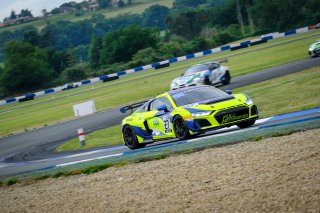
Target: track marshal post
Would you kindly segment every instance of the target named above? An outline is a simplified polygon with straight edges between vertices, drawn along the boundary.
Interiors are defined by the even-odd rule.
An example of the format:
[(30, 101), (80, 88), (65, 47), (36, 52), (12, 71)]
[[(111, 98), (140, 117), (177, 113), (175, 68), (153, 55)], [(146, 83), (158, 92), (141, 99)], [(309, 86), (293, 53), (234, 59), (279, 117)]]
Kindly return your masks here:
[(80, 129), (78, 129), (78, 135), (80, 143), (81, 148), (82, 147), (86, 145), (85, 140), (85, 136), (82, 128)]

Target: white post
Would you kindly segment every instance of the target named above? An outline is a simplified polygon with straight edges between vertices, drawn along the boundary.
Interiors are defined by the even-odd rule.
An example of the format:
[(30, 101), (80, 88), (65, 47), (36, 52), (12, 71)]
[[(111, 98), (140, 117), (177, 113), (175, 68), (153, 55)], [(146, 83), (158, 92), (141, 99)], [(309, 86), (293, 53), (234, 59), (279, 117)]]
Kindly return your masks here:
[(78, 129), (78, 135), (80, 143), (81, 148), (82, 147), (86, 145), (85, 142), (85, 136), (82, 128), (80, 129)]

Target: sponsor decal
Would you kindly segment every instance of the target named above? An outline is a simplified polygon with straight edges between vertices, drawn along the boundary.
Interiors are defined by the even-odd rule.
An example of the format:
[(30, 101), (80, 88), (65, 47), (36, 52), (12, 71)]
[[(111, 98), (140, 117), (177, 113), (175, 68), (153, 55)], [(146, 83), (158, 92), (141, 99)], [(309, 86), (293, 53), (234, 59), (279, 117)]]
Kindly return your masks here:
[(232, 122), (238, 120), (244, 119), (249, 117), (249, 115), (248, 114), (240, 115), (236, 116), (234, 112), (233, 114), (228, 114), (223, 116), (222, 123), (222, 124)]
[(153, 129), (152, 135), (156, 136), (160, 136), (161, 134), (161, 132), (160, 131), (155, 129), (154, 131)]
[(197, 106), (200, 104), (198, 103), (191, 103), (193, 104), (189, 104), (182, 106), (180, 107), (182, 108), (187, 108)]
[(153, 118), (153, 125), (155, 126), (159, 126), (160, 124), (158, 118)]

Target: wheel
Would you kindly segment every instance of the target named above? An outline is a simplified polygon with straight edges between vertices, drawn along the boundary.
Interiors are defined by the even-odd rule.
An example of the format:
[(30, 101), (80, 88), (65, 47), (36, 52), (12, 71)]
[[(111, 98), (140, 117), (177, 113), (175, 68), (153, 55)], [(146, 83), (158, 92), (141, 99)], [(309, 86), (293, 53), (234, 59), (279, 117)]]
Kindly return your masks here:
[(225, 77), (223, 81), (222, 82), (223, 85), (226, 85), (230, 83), (231, 77), (229, 71), (226, 71)]
[(238, 127), (241, 128), (246, 128), (252, 126), (255, 122), (255, 120), (248, 120), (250, 121), (245, 121), (237, 124)]
[(210, 82), (209, 76), (205, 76), (204, 83), (206, 85), (211, 85), (211, 80)]
[(123, 129), (123, 135), (126, 146), (128, 146), (128, 148), (132, 149), (136, 149), (142, 147), (139, 143), (136, 135), (134, 131), (130, 125), (125, 125)]
[(173, 118), (173, 124), (174, 130), (176, 137), (182, 140), (186, 139), (190, 137), (189, 131), (185, 121), (184, 120), (181, 116), (178, 115)]

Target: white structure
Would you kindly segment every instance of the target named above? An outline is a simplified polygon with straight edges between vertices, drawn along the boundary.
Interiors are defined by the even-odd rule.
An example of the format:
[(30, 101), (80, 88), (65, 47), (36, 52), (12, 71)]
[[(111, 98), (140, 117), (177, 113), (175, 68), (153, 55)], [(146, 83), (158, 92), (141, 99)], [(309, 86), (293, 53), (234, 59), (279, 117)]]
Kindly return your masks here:
[(75, 116), (83, 116), (91, 114), (96, 112), (95, 105), (94, 106), (94, 101), (92, 100), (90, 101), (84, 102), (79, 104), (73, 105), (73, 108)]

